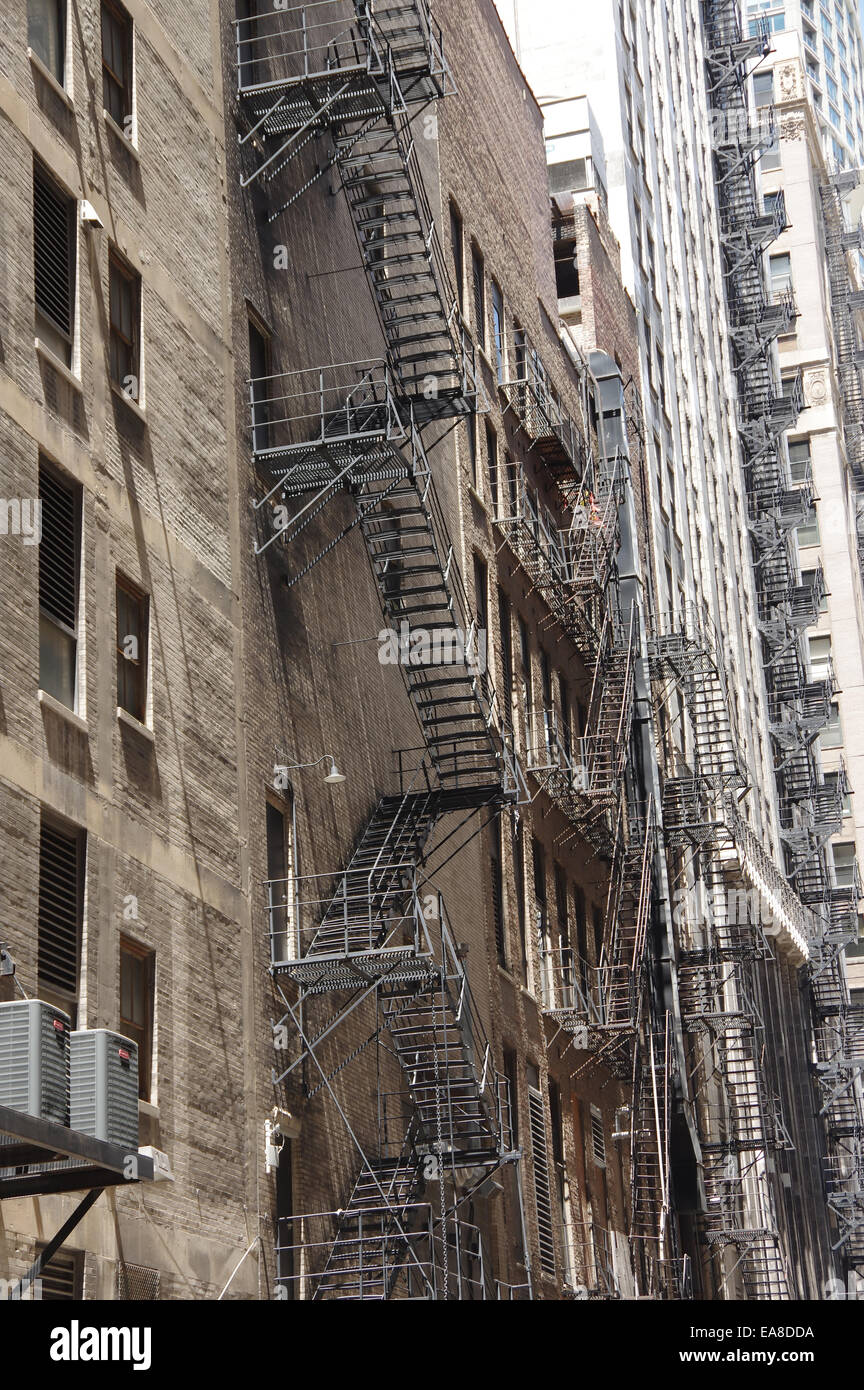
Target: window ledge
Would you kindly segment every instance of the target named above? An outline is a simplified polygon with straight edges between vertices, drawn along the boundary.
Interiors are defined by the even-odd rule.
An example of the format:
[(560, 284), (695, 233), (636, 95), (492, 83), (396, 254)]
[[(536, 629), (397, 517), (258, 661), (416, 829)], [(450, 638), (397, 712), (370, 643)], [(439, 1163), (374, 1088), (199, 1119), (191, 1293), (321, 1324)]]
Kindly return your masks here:
[(77, 392), (83, 394), (83, 384), (79, 377), (37, 336), (34, 340), (35, 349), (38, 355), (49, 365)]
[(155, 734), (150, 728), (121, 707), (117, 705), (116, 710), (117, 719), (127, 727), (133, 730), (151, 743), (155, 743)]
[(145, 409), (135, 400), (120, 388), (116, 383), (112, 381), (111, 386), (112, 393), (127, 406), (130, 411), (145, 425), (148, 423)]
[(38, 696), (40, 704), (68, 722), (85, 734), (89, 734), (89, 729), (87, 721), (45, 690), (39, 689)]
[(69, 110), (74, 110), (74, 103), (70, 95), (33, 50), (28, 46), (27, 55), (32, 66), (47, 83)]
[(141, 158), (140, 153), (137, 147), (123, 129), (114, 119), (108, 111), (103, 107), (102, 112), (105, 124), (122, 143), (137, 163), (141, 163)]
[(139, 1098), (138, 1105), (139, 1114), (158, 1121), (160, 1118), (160, 1111), (159, 1106), (150, 1102)]

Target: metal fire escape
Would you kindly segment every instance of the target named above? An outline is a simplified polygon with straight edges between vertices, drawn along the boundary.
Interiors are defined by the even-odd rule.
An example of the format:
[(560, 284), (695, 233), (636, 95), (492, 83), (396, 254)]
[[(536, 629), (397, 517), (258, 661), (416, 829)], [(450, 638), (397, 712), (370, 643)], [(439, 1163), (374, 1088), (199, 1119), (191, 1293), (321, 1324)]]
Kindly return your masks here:
[(864, 290), (854, 288), (850, 274), (848, 253), (864, 250), (864, 229), (860, 224), (853, 229), (848, 228), (843, 203), (843, 195), (855, 189), (860, 181), (860, 171), (840, 170), (820, 190), (829, 279), (834, 341), (846, 457), (853, 472), (860, 480), (864, 475), (864, 391), (860, 372), (864, 364), (864, 348), (860, 343), (856, 316), (864, 307)]
[[(424, 0), (404, 0), (380, 9), (365, 1), (322, 0), (235, 22), (245, 186), (261, 188), (272, 223), (330, 168), (341, 180), (385, 345), (383, 359), (268, 375), (249, 381), (253, 460), (271, 485), (257, 503), (260, 554), (277, 544), (290, 564), (300, 537), (338, 492), (353, 498), (353, 519), (312, 557), (300, 558), (286, 582), (295, 584), (353, 528), (362, 534), (385, 620), (408, 654), (431, 633), (453, 633), (456, 642), (399, 663), (422, 733), (422, 747), (407, 770), (400, 759), (399, 792), (380, 799), (344, 871), (267, 883), (272, 975), (286, 1012), (273, 1028), (294, 1031), (300, 1042), (274, 1083), (281, 1088), (301, 1066), (308, 1096), (328, 1092), (358, 1149), (359, 1172), (345, 1208), (280, 1221), (277, 1249), (282, 1285), (311, 1299), (476, 1298), (530, 1296), (530, 1282), (515, 1290), (495, 1281), (480, 1232), (464, 1219), (465, 1203), (496, 1167), (520, 1158), (512, 1144), (506, 1080), (496, 1072), (441, 896), (423, 872), (425, 848), (442, 816), (487, 807), (494, 812), (518, 797), (519, 770), (497, 717), (495, 694), (478, 660), (478, 636), (428, 461), (423, 429), (478, 408), (473, 347), (462, 323), (415, 148), (412, 117), (451, 88), (441, 37)], [(378, 1151), (367, 1155), (337, 1097), (333, 1081), (372, 1046), (396, 1061), (403, 1082), (397, 1096), (379, 1093)], [(334, 1064), (325, 1046), (363, 1001), (375, 1002), (377, 1026)]]
[[(854, 1207), (849, 1186), (857, 1169), (831, 1147), (833, 1116), (838, 1108), (846, 1115), (854, 1092), (860, 1110), (860, 1086), (840, 1047), (826, 1043), (841, 1033), (848, 1000), (842, 947), (852, 938), (853, 889), (832, 887), (824, 849), (839, 826), (844, 789), (842, 769), (833, 783), (823, 779), (814, 747), (816, 737), (829, 721), (836, 685), (831, 667), (812, 676), (802, 634), (817, 618), (825, 584), (820, 571), (802, 584), (793, 535), (813, 504), (810, 480), (793, 488), (781, 434), (793, 424), (803, 403), (799, 371), (777, 386), (771, 343), (791, 326), (796, 311), (788, 289), (768, 295), (762, 253), (787, 226), (782, 192), (763, 208), (759, 204), (755, 175), (756, 160), (777, 135), (772, 108), (759, 108), (760, 130), (753, 129), (747, 102), (748, 70), (771, 50), (767, 25), (751, 21), (749, 37), (742, 35), (735, 0), (703, 0), (708, 96), (716, 126), (715, 165), (732, 358), (738, 386), (739, 424), (768, 700), (769, 727), (774, 741), (780, 815), (789, 878), (799, 905), (792, 908), (808, 946), (816, 1053), (816, 1079), (828, 1143), (829, 1192), (840, 1163), (843, 1192), (828, 1196), (844, 1233), (855, 1226), (838, 1214)], [(858, 180), (843, 173), (821, 189), (836, 345), (849, 461), (857, 472), (864, 457), (864, 402), (858, 368), (863, 361), (854, 316), (862, 301), (850, 285), (847, 252), (860, 244), (860, 233), (847, 231), (841, 194)], [(754, 1277), (750, 1253), (739, 1244), (745, 1288), (763, 1289), (766, 1280)], [(774, 1254), (762, 1253), (768, 1284), (775, 1277)]]

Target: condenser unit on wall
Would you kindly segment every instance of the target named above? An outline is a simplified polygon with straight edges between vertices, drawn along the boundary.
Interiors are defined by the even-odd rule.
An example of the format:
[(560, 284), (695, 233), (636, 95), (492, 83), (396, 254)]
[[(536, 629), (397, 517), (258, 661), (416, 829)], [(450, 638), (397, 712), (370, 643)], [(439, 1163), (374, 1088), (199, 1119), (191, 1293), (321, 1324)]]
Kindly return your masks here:
[(71, 1033), (70, 1097), (70, 1122), (72, 1129), (137, 1152), (139, 1132), (138, 1111), (138, 1051), (136, 1043), (110, 1030), (102, 1029), (81, 1030)]
[[(0, 1003), (0, 1105), (64, 1125), (69, 1125), (69, 1083), (71, 1018), (63, 1011), (42, 1000), (17, 1000)], [(8, 1136), (0, 1135), (0, 1143), (15, 1142)]]

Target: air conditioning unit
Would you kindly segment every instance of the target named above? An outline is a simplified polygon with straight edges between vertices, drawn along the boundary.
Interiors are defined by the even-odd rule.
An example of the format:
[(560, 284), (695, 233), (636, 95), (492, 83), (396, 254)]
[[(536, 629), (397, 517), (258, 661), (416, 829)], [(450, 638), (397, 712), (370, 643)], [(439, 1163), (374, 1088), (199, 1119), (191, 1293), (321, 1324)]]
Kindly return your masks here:
[[(0, 1003), (0, 1105), (67, 1126), (69, 1122), (69, 1082), (71, 1019), (65, 1012), (42, 1000), (17, 1000)], [(0, 1144), (15, 1142), (10, 1136), (0, 1135)]]
[(70, 1128), (137, 1153), (139, 1134), (138, 1105), (138, 1050), (135, 1042), (110, 1030), (103, 1029), (75, 1030), (71, 1036), (70, 1095)]

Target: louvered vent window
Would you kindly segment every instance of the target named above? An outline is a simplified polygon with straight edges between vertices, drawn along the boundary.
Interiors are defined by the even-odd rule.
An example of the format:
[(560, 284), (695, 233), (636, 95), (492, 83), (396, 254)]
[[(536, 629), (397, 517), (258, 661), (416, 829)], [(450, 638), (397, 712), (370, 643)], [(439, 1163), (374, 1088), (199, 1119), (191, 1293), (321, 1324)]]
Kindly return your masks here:
[(601, 1167), (605, 1167), (606, 1161), (605, 1139), (601, 1112), (592, 1105), (590, 1115), (592, 1152), (595, 1163)]
[(48, 466), (39, 464), (39, 493), (42, 505), (42, 535), (39, 551), (40, 656), (40, 687), (70, 708), (75, 708), (76, 682), (78, 584), (80, 552), (80, 489), (67, 484)]
[(34, 165), (33, 217), (34, 225), (34, 286), (38, 333), (67, 366), (71, 364), (74, 322), (75, 262), (74, 248), (75, 200), (68, 197), (38, 165)]
[[(41, 1274), (41, 1301), (78, 1301), (82, 1298), (83, 1288), (83, 1253), (59, 1249), (43, 1268)], [(41, 1243), (37, 1247), (38, 1251), (44, 1250), (45, 1246)]]
[(544, 1273), (554, 1277), (556, 1271), (553, 1229), (553, 1215), (543, 1099), (540, 1091), (529, 1083), (528, 1090), (529, 1115), (535, 1199), (541, 1267)]
[(74, 1013), (77, 1001), (80, 951), (81, 896), (81, 841), (78, 835), (65, 832), (43, 821), (40, 836), (38, 930), (38, 978), (40, 994)]

